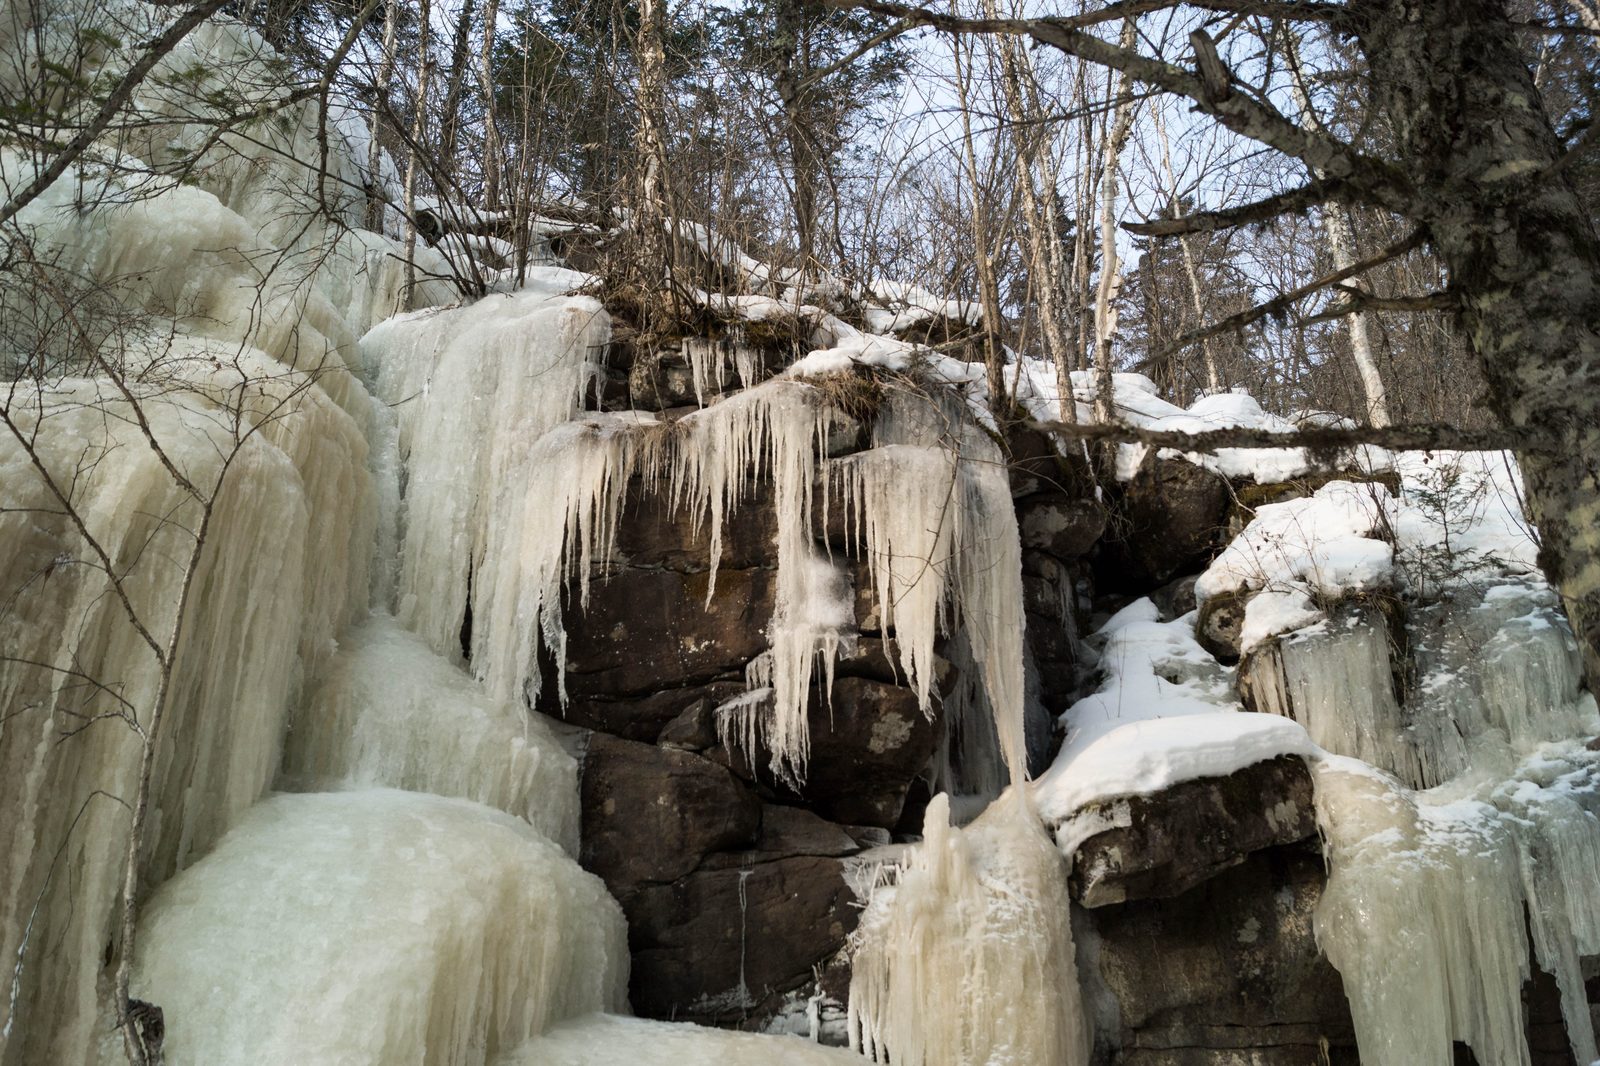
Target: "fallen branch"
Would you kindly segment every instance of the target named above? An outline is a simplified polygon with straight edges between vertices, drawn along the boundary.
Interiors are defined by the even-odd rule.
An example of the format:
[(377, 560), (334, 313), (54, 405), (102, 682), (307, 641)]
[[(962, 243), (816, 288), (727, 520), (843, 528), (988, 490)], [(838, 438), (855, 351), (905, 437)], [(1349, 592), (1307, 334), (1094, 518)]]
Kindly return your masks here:
[(1077, 441), (1128, 443), (1193, 452), (1213, 452), (1221, 448), (1306, 448), (1314, 453), (1330, 452), (1361, 445), (1371, 445), (1393, 450), (1444, 450), (1477, 451), (1529, 450), (1553, 445), (1554, 436), (1533, 428), (1505, 428), (1473, 429), (1437, 424), (1379, 427), (1309, 427), (1290, 432), (1276, 432), (1256, 427), (1239, 427), (1193, 432), (1150, 429), (1118, 423), (1073, 423), (1045, 421), (1029, 423), (1032, 428)]

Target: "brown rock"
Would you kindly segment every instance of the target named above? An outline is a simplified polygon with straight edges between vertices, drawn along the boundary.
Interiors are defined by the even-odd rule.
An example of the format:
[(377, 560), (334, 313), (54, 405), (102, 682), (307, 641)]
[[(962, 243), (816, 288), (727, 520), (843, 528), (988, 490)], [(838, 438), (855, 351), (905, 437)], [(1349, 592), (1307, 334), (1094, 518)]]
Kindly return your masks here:
[(1175, 898), (1132, 902), (1089, 911), (1099, 942), (1094, 972), (1118, 1002), (1120, 1032), (1105, 1034), (1121, 1047), (1112, 1061), (1141, 1066), (1355, 1066), (1353, 1028), (1339, 975), (1319, 953), (1310, 921), (1324, 884), (1323, 862), (1313, 849), (1287, 846), (1258, 852), (1242, 864)]
[(591, 585), (588, 606), (567, 611), (567, 688), (574, 697), (638, 695), (710, 682), (722, 675), (741, 672), (745, 663), (767, 648), (766, 628), (772, 616), (776, 573), (761, 569), (723, 569), (717, 577), (716, 595), (707, 604), (708, 574), (632, 569), (605, 582)]
[[(705, 750), (689, 742), (690, 737), (700, 735), (681, 731), (691, 728), (689, 723), (678, 721), (701, 709), (715, 707), (745, 691), (744, 681), (724, 680), (701, 685), (665, 689), (636, 696), (613, 697), (574, 695), (560, 717), (571, 724), (637, 741), (667, 745), (686, 750)], [(665, 731), (676, 724), (679, 730), (670, 740)], [(585, 683), (574, 678), (575, 687), (581, 690)]]
[(1242, 862), (1254, 851), (1304, 840), (1316, 833), (1312, 780), (1302, 758), (1285, 756), (1251, 765), (1228, 776), (1186, 781), (1155, 794), (1106, 801), (1077, 812), (1064, 831), (1092, 832), (1077, 846), (1072, 877), (1073, 896), (1086, 907), (1098, 907), (1130, 900), (1174, 897)]
[(818, 856), (795, 856), (738, 868), (696, 871), (671, 884), (648, 885), (622, 902), (629, 921), (633, 961), (630, 984), (631, 1005), (641, 1016), (707, 1022), (730, 1022), (772, 1014), (785, 993), (810, 981), (813, 966), (837, 953), (856, 924), (858, 914), (843, 879), (841, 859)]
[[(636, 478), (629, 486), (628, 500), (618, 530), (614, 559), (628, 567), (648, 569), (659, 568), (688, 573), (709, 571), (711, 535), (710, 522), (702, 522), (697, 529), (688, 506), (672, 507), (666, 493), (649, 491), (641, 478)], [(770, 483), (762, 482), (726, 516), (722, 531), (719, 567), (732, 569), (771, 568), (776, 564), (775, 517)]]
[(1107, 516), (1104, 508), (1094, 499), (1072, 497), (1058, 493), (1039, 493), (1020, 502), (1018, 508), (1019, 530), (1023, 547), (1043, 551), (1059, 559), (1068, 560), (1087, 554), (1106, 530)]
[(762, 805), (731, 773), (710, 761), (690, 753), (638, 743), (598, 733), (592, 737), (581, 771), (582, 864), (601, 877), (620, 899), (646, 884), (671, 881), (690, 873), (708, 853), (750, 845), (758, 838)]
[(1183, 459), (1156, 458), (1127, 483), (1114, 503), (1116, 536), (1108, 539), (1099, 572), (1106, 587), (1141, 592), (1158, 586), (1180, 574), (1198, 569), (1215, 553), (1224, 531), (1231, 499), (1228, 482), (1220, 476)]
[(1201, 606), (1195, 629), (1195, 635), (1198, 643), (1225, 665), (1238, 662), (1241, 652), (1241, 637), (1248, 592), (1230, 591), (1211, 596)]

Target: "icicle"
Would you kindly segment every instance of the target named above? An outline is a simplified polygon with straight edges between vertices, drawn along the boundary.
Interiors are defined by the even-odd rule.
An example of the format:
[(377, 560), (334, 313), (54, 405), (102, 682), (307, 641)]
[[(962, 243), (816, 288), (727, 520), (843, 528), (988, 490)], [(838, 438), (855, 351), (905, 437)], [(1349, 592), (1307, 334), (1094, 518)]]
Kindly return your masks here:
[(557, 1021), (596, 1010), (625, 1010), (627, 952), (624, 917), (599, 881), (522, 821), (463, 800), (379, 790), (272, 797), (253, 808), (208, 857), (157, 891), (143, 913), (133, 995), (161, 1005), (167, 1017), (166, 1055), (170, 1062), (228, 1066), (270, 1062), (320, 1066), (348, 1063), (429, 1062), (481, 1066)]
[(1081, 1066), (1088, 1062), (1089, 1036), (1079, 994), (1068, 902), (1066, 864), (1018, 790), (1003, 797), (965, 831), (950, 826), (948, 798), (941, 794), (929, 804), (923, 842), (909, 851), (894, 883), (874, 890), (854, 939), (849, 1019), (852, 1046), (876, 1061), (908, 1066), (1027, 1066), (1046, 1063)]
[(575, 856), (578, 841), (577, 768), (540, 715), (522, 709), (521, 705), (492, 702), (473, 678), (433, 654), (421, 640), (387, 617), (378, 616), (345, 638), (339, 654), (317, 690), (293, 719), (284, 757), (284, 778), (297, 790), (357, 787), (390, 787), (470, 799), (521, 817)]
[(400, 412), (400, 449), (407, 466), (398, 617), (443, 656), (457, 656), (472, 569), (485, 561), (490, 540), (503, 541), (510, 535), (495, 524), (513, 513), (507, 495), (520, 504), (523, 480), (531, 469), (530, 452), (541, 436), (575, 412), (594, 369), (591, 361), (609, 340), (609, 318), (597, 302), (586, 298), (562, 298), (535, 291), (485, 298), (464, 308), (397, 317), (382, 324), (361, 339), (362, 358), (377, 369), (377, 394)]
[(1254, 710), (1286, 716), (1302, 724), (1316, 744), (1329, 752), (1358, 758), (1395, 775), (1415, 788), (1427, 784), (1405, 717), (1395, 695), (1387, 624), (1379, 613), (1351, 609), (1321, 623), (1289, 634), (1258, 648), (1246, 662)]
[(591, 570), (610, 555), (630, 476), (636, 471), (656, 469), (664, 427), (649, 416), (599, 415), (558, 426), (530, 447), (523, 467), (503, 485), (487, 524), (486, 539), (473, 594), (472, 668), (495, 701), (535, 704), (541, 689), (538, 648), (548, 648), (557, 665), (560, 700), (565, 703), (566, 636), (561, 613), (561, 589), (575, 578), (580, 602), (586, 604)]
[(1014, 782), (1025, 776), (1023, 624), (1019, 535), (1002, 462), (994, 444), (967, 423), (930, 403), (895, 405), (879, 423), (879, 438), (923, 440), (946, 437), (946, 445), (890, 443), (834, 461), (834, 476), (848, 513), (862, 534), (885, 632), (893, 628), (897, 660), (925, 710), (931, 706), (935, 639), (951, 613), (962, 630), (980, 674), (1002, 753)]
[(808, 703), (817, 662), (824, 664), (824, 693), (832, 684), (832, 663), (849, 639), (854, 614), (844, 573), (819, 555), (811, 540), (815, 485), (828, 422), (818, 391), (802, 382), (776, 380), (730, 397), (678, 423), (683, 435), (675, 441), (670, 492), (675, 505), (688, 506), (696, 524), (710, 523), (710, 572), (708, 599), (714, 594), (724, 521), (743, 495), (764, 475), (771, 477), (775, 500), (778, 570), (774, 612), (761, 680), (751, 689), (771, 688), (771, 703), (750, 699), (732, 701), (719, 709), (719, 726), (725, 738), (740, 739), (748, 753), (765, 746), (773, 776), (794, 784), (803, 780), (809, 749)]
[(1520, 990), (1529, 973), (1518, 858), (1514, 839), (1487, 805), (1469, 801), (1441, 805), (1421, 804), (1381, 775), (1345, 760), (1330, 760), (1316, 768), (1317, 804), (1332, 873), (1314, 919), (1318, 943), (1342, 976), (1351, 1006), (1362, 1061), (1377, 1066), (1451, 1066), (1453, 1040), (1468, 1043), (1480, 1062), (1527, 1066), (1530, 1060), (1523, 1036)]

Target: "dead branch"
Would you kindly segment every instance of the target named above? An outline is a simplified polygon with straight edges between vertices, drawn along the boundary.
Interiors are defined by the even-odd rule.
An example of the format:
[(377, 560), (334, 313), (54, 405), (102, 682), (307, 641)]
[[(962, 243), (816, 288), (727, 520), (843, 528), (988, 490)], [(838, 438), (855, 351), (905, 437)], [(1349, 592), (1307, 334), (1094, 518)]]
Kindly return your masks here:
[(1437, 424), (1357, 428), (1309, 427), (1286, 433), (1251, 427), (1225, 428), (1194, 433), (1170, 430), (1155, 430), (1118, 423), (1069, 423), (1052, 421), (1031, 423), (1034, 428), (1071, 440), (1141, 444), (1190, 452), (1213, 452), (1221, 448), (1274, 448), (1303, 447), (1314, 453), (1335, 451), (1361, 445), (1371, 445), (1394, 450), (1445, 450), (1478, 451), (1527, 450), (1547, 447), (1553, 438), (1532, 427), (1520, 428), (1471, 429)]
[(1237, 207), (1191, 214), (1176, 218), (1151, 220), (1144, 222), (1123, 222), (1120, 228), (1140, 236), (1167, 237), (1209, 232), (1255, 223), (1267, 222), (1283, 214), (1300, 212), (1323, 203), (1349, 198), (1353, 191), (1341, 182), (1317, 180), (1297, 188)]

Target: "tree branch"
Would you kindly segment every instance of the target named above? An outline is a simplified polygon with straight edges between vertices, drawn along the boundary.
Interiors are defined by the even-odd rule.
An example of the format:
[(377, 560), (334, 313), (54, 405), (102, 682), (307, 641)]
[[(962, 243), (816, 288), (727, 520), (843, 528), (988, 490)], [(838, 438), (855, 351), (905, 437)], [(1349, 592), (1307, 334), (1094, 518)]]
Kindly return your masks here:
[[(1195, 102), (1197, 109), (1236, 134), (1287, 154), (1397, 213), (1410, 214), (1415, 206), (1410, 184), (1402, 172), (1383, 161), (1363, 155), (1325, 131), (1304, 129), (1265, 102), (1233, 90), (1231, 75), (1222, 66), (1227, 85), (1218, 85), (1218, 67), (1203, 59), (1211, 68), (1207, 77), (1083, 32), (1087, 26), (1171, 5), (1148, 0), (1129, 0), (1081, 16), (1039, 19), (974, 19), (948, 15), (890, 0), (822, 0), (826, 5), (843, 9), (861, 9), (950, 33), (994, 33), (1024, 36), (1091, 63), (1124, 72), (1137, 81)], [(1297, 12), (1293, 17), (1320, 17), (1324, 5), (1274, 4), (1217, 1), (1194, 6), (1233, 13), (1249, 8), (1279, 7)]]
[(1358, 428), (1310, 427), (1286, 433), (1251, 427), (1224, 428), (1193, 433), (1170, 430), (1155, 430), (1123, 424), (1036, 422), (1033, 428), (1074, 440), (1141, 444), (1190, 452), (1212, 452), (1221, 448), (1276, 448), (1301, 447), (1315, 452), (1329, 452), (1360, 445), (1371, 445), (1394, 450), (1446, 450), (1479, 451), (1525, 450), (1550, 446), (1554, 437), (1534, 427), (1517, 428), (1470, 429), (1438, 424)]
[(1163, 237), (1202, 233), (1268, 221), (1284, 214), (1298, 212), (1320, 204), (1345, 198), (1352, 191), (1341, 182), (1317, 180), (1297, 188), (1237, 207), (1191, 214), (1176, 218), (1121, 223), (1121, 228), (1136, 235)]
[(1460, 306), (1458, 298), (1453, 294), (1445, 291), (1399, 296), (1379, 296), (1351, 285), (1334, 285), (1343, 298), (1328, 308), (1316, 314), (1300, 320), (1303, 325), (1315, 324), (1352, 314), (1375, 311), (1407, 312), (1412, 313), (1455, 310)]
[(1424, 231), (1419, 228), (1406, 237), (1370, 257), (1320, 277), (1306, 284), (1258, 305), (1182, 335), (1161, 350), (1142, 361), (1142, 366), (1158, 361), (1189, 345), (1219, 334), (1244, 328), (1267, 316), (1284, 314), (1294, 304), (1316, 292), (1403, 255), (1421, 246), (1425, 239)]
[(203, 0), (182, 15), (159, 36), (145, 46), (145, 52), (124, 75), (104, 101), (94, 117), (32, 181), (0, 207), (0, 227), (7, 222), (54, 183), (107, 127), (154, 67), (192, 31), (226, 4), (228, 0)]

